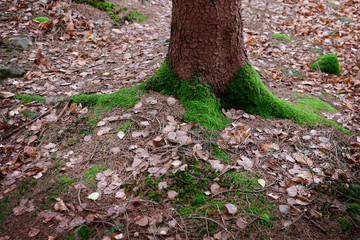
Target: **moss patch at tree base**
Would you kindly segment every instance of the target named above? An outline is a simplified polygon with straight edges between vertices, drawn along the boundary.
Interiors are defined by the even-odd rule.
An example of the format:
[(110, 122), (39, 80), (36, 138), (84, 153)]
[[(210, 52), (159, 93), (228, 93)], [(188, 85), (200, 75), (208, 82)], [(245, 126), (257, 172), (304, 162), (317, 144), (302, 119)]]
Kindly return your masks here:
[(334, 74), (339, 75), (341, 74), (340, 67), (338, 59), (336, 55), (332, 53), (328, 53), (328, 54), (317, 57), (320, 59), (310, 65), (310, 69), (311, 68), (315, 70), (321, 70), (322, 72)]
[(316, 103), (315, 110), (308, 110), (303, 104), (295, 105), (279, 98), (273, 95), (266, 87), (261, 80), (259, 75), (250, 63), (248, 63), (235, 73), (228, 86), (226, 93), (220, 101), (214, 94), (208, 84), (203, 84), (198, 80), (179, 80), (166, 59), (164, 63), (160, 68), (144, 85), (147, 90), (151, 89), (160, 93), (177, 97), (186, 109), (184, 117), (185, 121), (195, 121), (208, 128), (218, 130), (222, 130), (230, 121), (221, 113), (221, 108), (229, 108), (241, 109), (251, 114), (256, 114), (267, 118), (271, 117), (280, 118), (293, 119), (295, 123), (302, 124), (306, 124), (310, 126), (320, 123), (332, 126), (344, 132), (348, 132), (343, 128), (332, 121), (324, 118), (317, 115), (319, 107), (321, 109), (326, 105), (321, 105), (319, 102), (311, 100)]
[(197, 122), (207, 128), (217, 130), (222, 130), (230, 122), (221, 112), (221, 106), (220, 102), (216, 97), (208, 84), (203, 84), (198, 81), (188, 80), (179, 81), (172, 69), (167, 60), (164, 63), (159, 69), (152, 78), (148, 79), (144, 86), (148, 90), (153, 90), (162, 94), (168, 95), (172, 95), (179, 99), (179, 100), (186, 110), (185, 116), (183, 116), (186, 121), (192, 121)]
[(235, 73), (229, 84), (225, 95), (222, 100), (223, 107), (230, 108), (241, 109), (251, 114), (254, 114), (262, 116), (266, 118), (272, 117), (279, 118), (293, 119), (295, 123), (302, 124), (306, 124), (313, 127), (316, 123), (326, 124), (335, 127), (339, 130), (344, 131), (346, 130), (332, 121), (319, 116), (313, 111), (304, 110), (304, 105), (300, 105), (298, 106), (285, 101), (277, 97), (270, 92), (263, 83), (259, 75), (250, 63), (248, 63)]

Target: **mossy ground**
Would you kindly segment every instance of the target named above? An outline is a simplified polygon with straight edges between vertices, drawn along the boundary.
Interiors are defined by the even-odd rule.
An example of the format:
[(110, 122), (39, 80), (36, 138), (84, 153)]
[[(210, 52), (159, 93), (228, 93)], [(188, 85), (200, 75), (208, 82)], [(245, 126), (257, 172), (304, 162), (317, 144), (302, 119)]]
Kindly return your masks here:
[[(166, 195), (165, 191), (175, 190), (178, 194), (172, 202), (172, 204), (177, 210), (181, 216), (185, 218), (188, 223), (195, 222), (197, 226), (195, 231), (202, 235), (206, 233), (206, 229), (204, 221), (197, 221), (191, 218), (198, 216), (216, 218), (221, 211), (226, 211), (225, 204), (230, 203), (234, 204), (245, 217), (248, 214), (258, 216), (259, 220), (257, 226), (271, 226), (270, 221), (276, 218), (277, 212), (275, 205), (269, 202), (266, 198), (266, 191), (260, 193), (255, 193), (256, 189), (261, 187), (257, 182), (257, 178), (247, 173), (229, 172), (220, 176), (220, 174), (208, 166), (207, 162), (201, 162), (193, 158), (186, 158), (186, 162), (189, 167), (184, 171), (179, 171), (173, 174), (156, 177), (147, 177), (141, 182), (136, 181), (132, 184), (126, 184), (125, 189), (133, 194), (142, 198), (147, 199), (161, 203)], [(205, 194), (216, 181), (224, 191), (231, 190), (214, 198)], [(159, 190), (158, 184), (163, 181), (167, 182), (168, 186), (164, 189)], [(218, 225), (214, 225), (208, 229), (212, 234), (216, 233)], [(133, 187), (140, 186), (137, 188)]]
[[(229, 108), (241, 109), (251, 114), (255, 114), (268, 118), (272, 117), (279, 118), (293, 119), (295, 123), (313, 126), (318, 123), (325, 124), (335, 127), (339, 130), (347, 132), (346, 130), (332, 121), (321, 117), (312, 111), (307, 111), (304, 107), (303, 100), (300, 105), (295, 105), (285, 101), (273, 95), (266, 87), (261, 80), (259, 75), (250, 63), (247, 64), (235, 73), (234, 77), (231, 79), (225, 94), (220, 101), (213, 93), (209, 85), (203, 84), (199, 81), (193, 80), (178, 80), (167, 60), (163, 64), (153, 77), (145, 83), (145, 88), (150, 89), (168, 95), (173, 95), (178, 98), (187, 111), (183, 118), (188, 121), (194, 121), (199, 123), (207, 128), (218, 130), (222, 130), (229, 122), (220, 111), (221, 108), (231, 109)], [(321, 103), (311, 98), (305, 101), (317, 106)]]
[(192, 121), (197, 122), (207, 128), (217, 130), (222, 130), (230, 122), (221, 112), (221, 104), (212, 91), (209, 85), (203, 84), (199, 81), (187, 80), (179, 81), (166, 59), (164, 63), (159, 69), (152, 78), (148, 79), (144, 86), (148, 90), (153, 90), (166, 95), (172, 95), (179, 99), (179, 100), (186, 110), (185, 116), (183, 116), (186, 121)]
[[(85, 3), (90, 5), (95, 8), (99, 9), (108, 13), (110, 18), (115, 22), (120, 24), (124, 24), (126, 20), (128, 23), (133, 23), (134, 21), (139, 22), (146, 21), (147, 19), (144, 15), (133, 10), (128, 11), (128, 7), (124, 7), (116, 9), (116, 5), (113, 3), (108, 1), (94, 0), (75, 0), (75, 2), (80, 3)], [(127, 12), (122, 16), (118, 15), (123, 12)]]
[(295, 94), (294, 97), (294, 101), (295, 101), (297, 106), (298, 106), (306, 111), (310, 111), (316, 113), (314, 114), (318, 114), (322, 111), (333, 112), (339, 112), (335, 109), (329, 104), (319, 99), (320, 98), (313, 97), (307, 94)]
[(341, 74), (340, 67), (338, 59), (336, 55), (332, 53), (330, 53), (317, 57), (320, 59), (310, 65), (310, 69), (311, 68), (315, 70), (321, 70), (322, 72), (329, 73), (337, 75), (339, 75)]
[(29, 193), (31, 188), (35, 186), (38, 182), (35, 180), (24, 180), (16, 190), (12, 193), (6, 195), (2, 198), (0, 200), (0, 232), (2, 229), (2, 223), (4, 219), (8, 217), (13, 215), (13, 208), (19, 205), (20, 202), (23, 197)]
[(300, 101), (301, 105), (295, 105), (285, 101), (277, 97), (270, 92), (262, 82), (258, 74), (251, 64), (247, 64), (234, 74), (234, 76), (231, 80), (224, 98), (223, 99), (223, 106), (226, 108), (230, 108), (241, 109), (249, 113), (259, 115), (266, 118), (273, 117), (278, 118), (293, 119), (295, 123), (313, 126), (318, 123), (326, 124), (335, 127), (340, 130), (345, 131), (342, 127), (335, 124), (334, 122), (319, 116), (313, 111), (307, 111), (305, 108), (306, 103), (310, 103), (312, 105), (310, 108), (322, 106), (323, 107), (328, 105), (323, 104), (313, 98), (306, 98), (302, 101)]
[(90, 120), (88, 122), (91, 126), (97, 123), (101, 114), (109, 111), (116, 107), (129, 109), (135, 106), (139, 99), (138, 96), (144, 93), (143, 85), (139, 85), (135, 87), (127, 88), (122, 89), (110, 94), (102, 94), (80, 95), (76, 95), (71, 98), (71, 101), (79, 104), (80, 102), (84, 106), (93, 106), (94, 108), (91, 114), (86, 117)]
[(106, 171), (109, 167), (106, 165), (96, 165), (87, 170), (83, 173), (83, 181), (88, 184), (95, 189), (96, 187), (96, 181), (95, 179), (97, 174), (101, 172)]
[(20, 94), (17, 94), (13, 96), (15, 97), (13, 98), (18, 99), (23, 101), (23, 103), (28, 103), (36, 101), (41, 102), (45, 102), (46, 100), (46, 98), (38, 95), (21, 94)]
[(289, 42), (293, 41), (292, 40), (291, 38), (285, 35), (278, 33), (274, 33), (272, 36), (273, 39), (279, 40), (283, 40)]

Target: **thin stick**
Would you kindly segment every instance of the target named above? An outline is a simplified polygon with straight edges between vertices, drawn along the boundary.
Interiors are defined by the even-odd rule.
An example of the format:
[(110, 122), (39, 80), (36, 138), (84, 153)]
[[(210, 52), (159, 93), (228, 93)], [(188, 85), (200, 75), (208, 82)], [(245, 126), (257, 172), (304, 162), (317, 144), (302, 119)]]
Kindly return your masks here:
[(210, 218), (202, 217), (189, 217), (189, 219), (197, 219), (208, 220), (213, 222), (217, 224), (221, 227), (229, 234), (230, 234), (233, 239), (236, 239), (234, 235), (226, 229), (227, 228), (220, 223), (218, 222), (217, 221)]

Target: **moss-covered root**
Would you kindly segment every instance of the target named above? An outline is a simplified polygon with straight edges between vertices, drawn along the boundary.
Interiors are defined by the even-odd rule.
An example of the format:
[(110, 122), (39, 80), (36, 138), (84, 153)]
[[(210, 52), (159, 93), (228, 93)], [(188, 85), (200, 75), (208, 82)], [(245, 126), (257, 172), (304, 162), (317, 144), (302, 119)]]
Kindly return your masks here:
[(179, 99), (179, 100), (186, 110), (185, 116), (183, 116), (186, 121), (192, 121), (200, 123), (201, 125), (210, 129), (221, 130), (230, 122), (221, 112), (221, 106), (219, 101), (211, 90), (210, 86), (207, 84), (201, 84), (200, 82), (191, 80), (185, 80), (179, 81), (172, 69), (167, 60), (164, 63), (159, 69), (152, 78), (151, 78), (145, 83), (145, 87), (148, 91), (150, 89), (166, 95), (172, 95)]
[(320, 59), (310, 65), (310, 69), (311, 68), (315, 70), (321, 70), (322, 72), (334, 74), (339, 75), (341, 74), (340, 67), (338, 59), (336, 55), (332, 53), (328, 53), (328, 54), (317, 57)]
[(321, 117), (311, 111), (307, 111), (303, 107), (291, 104), (273, 95), (266, 87), (261, 80), (259, 75), (250, 63), (249, 63), (236, 72), (230, 82), (225, 95), (223, 98), (223, 106), (226, 108), (231, 108), (242, 109), (248, 113), (255, 114), (268, 118), (269, 117), (294, 119), (294, 122), (301, 124), (306, 124), (312, 126), (317, 123), (322, 123), (337, 127), (338, 128), (343, 130), (343, 128), (337, 125), (332, 121)]

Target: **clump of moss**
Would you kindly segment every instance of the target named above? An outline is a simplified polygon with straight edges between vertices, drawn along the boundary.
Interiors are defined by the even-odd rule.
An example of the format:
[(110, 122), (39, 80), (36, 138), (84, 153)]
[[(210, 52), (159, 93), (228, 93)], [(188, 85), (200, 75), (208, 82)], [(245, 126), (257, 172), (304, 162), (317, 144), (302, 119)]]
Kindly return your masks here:
[(248, 63), (235, 73), (234, 77), (231, 79), (222, 103), (224, 107), (230, 109), (230, 108), (241, 109), (249, 113), (259, 115), (267, 118), (271, 117), (293, 119), (295, 123), (304, 124), (311, 126), (315, 125), (317, 123), (327, 124), (335, 127), (340, 130), (345, 131), (343, 127), (337, 125), (332, 121), (321, 117), (311, 111), (306, 111), (303, 106), (297, 106), (283, 100), (273, 95), (266, 87), (261, 80), (260, 76), (250, 63)]
[(84, 106), (94, 106), (94, 109), (91, 115), (89, 116), (90, 120), (89, 124), (94, 124), (101, 113), (109, 111), (116, 107), (128, 109), (134, 107), (138, 100), (138, 96), (145, 92), (142, 84), (134, 87), (122, 89), (110, 94), (102, 94), (80, 95), (76, 95), (71, 98), (71, 101), (75, 103), (80, 103)]
[(295, 94), (294, 98), (297, 105), (305, 110), (315, 112), (313, 113), (318, 114), (322, 111), (334, 112), (338, 112), (337, 110), (332, 107), (332, 106), (325, 102), (324, 102), (318, 98), (310, 96), (311, 95), (305, 94)]
[(42, 22), (51, 21), (51, 19), (47, 17), (36, 17), (34, 20), (38, 22)]
[(292, 40), (291, 38), (285, 35), (278, 33), (274, 33), (272, 36), (273, 39), (279, 40), (283, 40), (289, 42), (293, 41)]
[(46, 98), (38, 95), (21, 94), (20, 94), (17, 94), (13, 96), (15, 97), (13, 98), (18, 99), (23, 101), (23, 103), (28, 103), (36, 101), (41, 102), (45, 102), (46, 100)]
[(310, 69), (311, 68), (315, 70), (321, 70), (322, 72), (334, 74), (339, 75), (341, 74), (340, 67), (338, 59), (336, 55), (332, 53), (328, 53), (328, 54), (317, 57), (319, 58), (317, 61), (310, 65)]
[(339, 217), (337, 220), (338, 223), (341, 230), (345, 233), (350, 233), (352, 232), (353, 224), (350, 220), (344, 217)]
[(329, 2), (328, 5), (329, 7), (334, 8), (334, 9), (338, 7), (338, 5), (333, 2)]
[(172, 69), (167, 60), (164, 63), (159, 69), (152, 78), (148, 79), (144, 86), (148, 90), (153, 90), (166, 95), (172, 95), (179, 99), (179, 100), (186, 110), (185, 116), (183, 116), (186, 121), (192, 121), (197, 122), (207, 128), (217, 130), (222, 130), (230, 122), (221, 112), (221, 106), (220, 102), (216, 97), (208, 84), (202, 84), (198, 81), (190, 80), (185, 80), (179, 81)]
[(212, 144), (213, 157), (214, 157), (220, 160), (223, 160), (228, 163), (231, 163), (231, 159), (230, 155), (221, 150), (216, 144)]
[(87, 170), (83, 173), (83, 181), (87, 183), (93, 187), (94, 188), (96, 188), (96, 181), (95, 179), (97, 174), (101, 172), (105, 171), (109, 168), (108, 167), (107, 165), (97, 165)]
[(131, 23), (135, 22), (133, 21), (142, 22), (147, 20), (147, 19), (144, 15), (137, 12), (137, 11), (132, 10), (127, 13), (127, 14), (123, 16), (123, 19)]
[(77, 234), (81, 240), (86, 240), (90, 239), (91, 235), (96, 231), (94, 230), (88, 226), (86, 225), (82, 225), (77, 232)]

